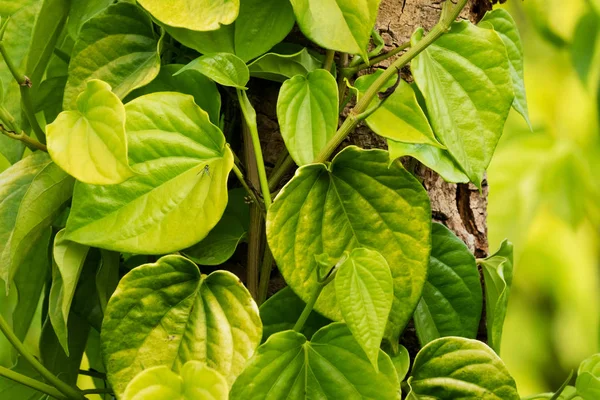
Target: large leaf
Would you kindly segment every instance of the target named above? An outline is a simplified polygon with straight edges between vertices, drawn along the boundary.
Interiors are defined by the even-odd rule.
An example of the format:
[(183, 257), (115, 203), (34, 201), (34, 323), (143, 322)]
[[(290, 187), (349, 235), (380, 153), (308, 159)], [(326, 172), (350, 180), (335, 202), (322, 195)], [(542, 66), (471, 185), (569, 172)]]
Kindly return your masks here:
[(422, 297), (415, 311), (414, 319), (417, 335), (422, 346), (440, 337), (449, 336), (459, 336), (469, 338), (475, 338), (477, 334), (483, 305), (483, 298), (479, 272), (473, 255), (464, 243), (443, 225), (435, 223), (432, 228), (432, 249), (430, 258), (428, 275)]
[(379, 372), (375, 371), (365, 354), (345, 325), (341, 323), (335, 323), (322, 328), (315, 334), (310, 342), (301, 334), (290, 330), (274, 334), (258, 349), (256, 354), (249, 362), (244, 371), (235, 382), (230, 393), (231, 400), (282, 399), (297, 400), (312, 399), (379, 399), (384, 400), (399, 399), (399, 385), (394, 368), (388, 356), (380, 349), (378, 361)]
[(111, 86), (101, 80), (87, 80), (86, 89), (77, 97), (76, 110), (63, 111), (58, 116), (55, 121), (47, 126), (48, 151), (52, 158), (62, 169), (82, 182), (99, 185), (104, 185), (120, 183), (134, 175), (128, 163), (127, 144), (125, 133), (125, 109), (119, 98), (111, 90)]
[(311, 163), (334, 135), (337, 129), (338, 119), (338, 91), (335, 79), (330, 73), (321, 68), (307, 74), (307, 76), (298, 75), (286, 81), (281, 88), (277, 103), (277, 113), (280, 129), (287, 148), (291, 156), (298, 165), (303, 165)]
[(470, 339), (455, 337), (448, 337), (435, 340), (424, 347), (418, 354), (414, 362), (409, 383), (418, 398), (425, 399), (452, 400), (456, 399), (473, 400), (485, 399), (494, 400), (519, 400), (516, 384), (501, 360), (492, 350), (482, 342)]
[(173, 76), (178, 71), (185, 66), (177, 64), (170, 64), (161, 66), (160, 72), (156, 78), (148, 84), (130, 93), (124, 101), (127, 102), (143, 95), (163, 91), (172, 91), (192, 95), (197, 105), (208, 113), (212, 123), (218, 126), (220, 117), (221, 99), (218, 89), (214, 82), (202, 74), (196, 71), (191, 71)]
[(109, 302), (101, 333), (102, 347), (109, 380), (118, 398), (122, 395), (128, 383), (141, 371), (151, 367), (164, 365), (179, 371), (186, 362), (192, 360), (204, 362), (225, 376), (230, 383), (239, 375), (260, 342), (262, 329), (257, 307), (247, 290), (236, 276), (226, 271), (217, 271), (207, 276), (201, 274), (196, 265), (184, 257), (172, 255), (163, 257), (153, 264), (146, 264), (132, 270), (120, 282), (118, 288)]
[[(425, 99), (431, 123), (438, 138), (476, 186), (480, 187), (484, 172), (491, 160), (495, 148), (502, 133), (504, 124), (514, 99), (513, 87), (505, 45), (499, 35), (494, 30), (479, 28), (465, 21), (452, 24), (450, 31), (442, 36), (414, 59), (412, 63), (413, 76)], [(413, 43), (420, 41), (424, 30), (418, 30), (413, 37)]]
[[(424, 112), (418, 102), (414, 90), (410, 84), (400, 78), (399, 84), (390, 96), (386, 98), (384, 102), (378, 106), (381, 101), (378, 97), (372, 101), (370, 107), (379, 106), (366, 120), (367, 125), (377, 134), (386, 138), (406, 143), (426, 144), (438, 147), (442, 147), (436, 138)], [(378, 70), (373, 74), (361, 76), (353, 84), (362, 96), (378, 77), (382, 74), (384, 70)], [(395, 76), (382, 87), (382, 91), (395, 85)]]
[(302, 49), (294, 53), (289, 54), (285, 53), (268, 53), (257, 59), (248, 65), (250, 75), (254, 77), (271, 80), (279, 82), (283, 82), (297, 75), (305, 76), (310, 72), (314, 71), (322, 66), (322, 61), (312, 56), (306, 48)]
[(200, 242), (189, 248), (181, 251), (187, 256), (200, 265), (218, 265), (223, 263), (231, 257), (240, 243), (245, 240), (250, 220), (250, 213), (248, 205), (245, 201), (246, 191), (242, 188), (237, 188), (229, 191), (229, 200), (227, 206), (221, 219), (205, 238)]
[(486, 28), (486, 24), (490, 24), (493, 28), (500, 36), (505, 45), (508, 56), (511, 77), (515, 96), (513, 104), (514, 109), (521, 114), (528, 124), (531, 126), (529, 118), (525, 86), (524, 82), (523, 57), (523, 50), (519, 32), (515, 22), (511, 15), (505, 9), (496, 9), (487, 13), (481, 21), (481, 26)]
[[(428, 195), (418, 181), (396, 162), (388, 168), (388, 153), (381, 150), (362, 150), (355, 147), (347, 147), (336, 156), (329, 167), (322, 164), (307, 165), (298, 169), (294, 178), (282, 189), (269, 210), (267, 218), (267, 238), (278, 266), (287, 283), (304, 301), (308, 301), (317, 284), (317, 263), (314, 256), (325, 253), (338, 260), (344, 253), (358, 247), (366, 247), (380, 252), (386, 259), (391, 269), (394, 282), (394, 302), (385, 336), (393, 347), (397, 344), (400, 332), (409, 320), (419, 300), (425, 282), (431, 242), (431, 215)], [(319, 312), (333, 320), (341, 320), (342, 316), (336, 301), (334, 288), (329, 284), (321, 294), (315, 308)]]
[(581, 363), (578, 370), (576, 385), (577, 393), (585, 400), (591, 400), (600, 398), (600, 353), (592, 356)]
[(196, 70), (214, 81), (224, 86), (229, 86), (246, 90), (245, 86), (249, 80), (249, 72), (247, 67), (243, 60), (232, 54), (226, 53), (210, 53), (202, 56), (194, 60), (179, 70), (175, 75), (188, 70)]
[(356, 248), (350, 254), (340, 265), (335, 277), (335, 292), (342, 315), (348, 327), (376, 370), (378, 369), (378, 356), (381, 343), (392, 305), (394, 296), (393, 289), (393, 281), (389, 266), (383, 256), (379, 252), (363, 248)]
[(68, 331), (67, 327), (69, 314), (73, 297), (89, 250), (88, 246), (69, 241), (64, 239), (65, 230), (63, 229), (55, 235), (53, 253), (52, 285), (50, 290), (49, 307), (48, 313), (58, 340), (67, 355), (69, 355), (68, 342)]
[(229, 389), (226, 379), (217, 371), (198, 361), (188, 361), (183, 367), (179, 375), (166, 366), (153, 367), (142, 371), (129, 383), (121, 400), (196, 400), (200, 399), (215, 400), (227, 400)]
[(208, 114), (195, 104), (192, 96), (169, 92), (159, 92), (139, 97), (126, 105), (126, 125), (130, 162), (137, 175), (120, 184), (107, 186), (99, 186), (76, 183), (72, 209), (67, 224), (67, 239), (92, 246), (118, 251), (142, 254), (162, 254), (186, 248), (202, 240), (219, 220), (227, 204), (227, 178), (233, 164), (233, 157), (221, 131), (209, 121)]
[(373, 27), (376, 21), (380, 0), (291, 0), (298, 24), (303, 33), (310, 39), (322, 47), (352, 54), (359, 54), (367, 60), (367, 48)]
[(167, 2), (160, 0), (139, 0), (138, 2), (158, 20), (165, 24), (170, 26), (184, 28), (196, 31), (212, 31), (217, 29), (222, 25), (228, 25), (234, 22), (238, 16), (240, 5), (240, 0), (172, 0)]
[(498, 251), (484, 260), (480, 261), (484, 278), (485, 285), (486, 307), (486, 322), (488, 337), (488, 344), (499, 354), (500, 349), (503, 327), (507, 309), (513, 275), (513, 244), (504, 239)]
[[(276, 333), (292, 329), (301, 315), (306, 305), (289, 287), (285, 287), (270, 298), (260, 306), (260, 315), (263, 325), (263, 341), (265, 341), (271, 336)], [(300, 333), (310, 340), (314, 333), (324, 326), (328, 325), (331, 321), (313, 310), (304, 324)]]
[(120, 2), (110, 6), (84, 24), (72, 51), (63, 103), (64, 110), (76, 108), (77, 95), (85, 89), (87, 81), (91, 79), (99, 79), (105, 81), (112, 87), (115, 94), (122, 99), (131, 91), (152, 81), (158, 73), (160, 67), (159, 44), (153, 29), (152, 22), (148, 15), (138, 7), (129, 3)]

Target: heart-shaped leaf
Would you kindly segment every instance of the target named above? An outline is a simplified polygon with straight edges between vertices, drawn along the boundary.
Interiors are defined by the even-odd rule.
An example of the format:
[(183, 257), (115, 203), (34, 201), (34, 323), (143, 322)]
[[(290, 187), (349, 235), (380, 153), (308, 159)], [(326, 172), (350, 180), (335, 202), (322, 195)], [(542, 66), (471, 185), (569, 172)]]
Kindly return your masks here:
[[(267, 217), (267, 238), (278, 266), (287, 283), (304, 301), (308, 301), (317, 284), (317, 263), (314, 256), (325, 253), (338, 260), (345, 252), (360, 247), (376, 250), (384, 256), (390, 267), (394, 281), (394, 302), (384, 338), (393, 346), (397, 345), (400, 332), (405, 326), (418, 302), (425, 282), (430, 250), (431, 230), (431, 216), (428, 196), (420, 183), (402, 167), (396, 163), (388, 167), (388, 153), (381, 150), (363, 150), (352, 146), (346, 148), (337, 155), (328, 167), (322, 164), (314, 164), (301, 167), (291, 181), (282, 189), (269, 210)], [(331, 319), (341, 320), (342, 316), (337, 303), (333, 285), (328, 285), (321, 294), (314, 309)]]
[(246, 90), (245, 86), (249, 80), (249, 73), (248, 68), (243, 60), (232, 54), (226, 53), (212, 53), (197, 58), (179, 70), (176, 75), (188, 70), (196, 70), (216, 82), (224, 86), (228, 86)]
[(278, 82), (283, 82), (297, 75), (305, 76), (310, 72), (317, 70), (322, 67), (322, 61), (310, 54), (306, 48), (290, 54), (284, 53), (268, 53), (257, 59), (248, 65), (250, 76), (259, 78), (266, 79)]
[(156, 263), (143, 265), (134, 269), (122, 278), (117, 289), (109, 301), (101, 333), (102, 347), (109, 380), (118, 398), (122, 396), (129, 382), (143, 370), (154, 366), (166, 366), (180, 372), (186, 361), (200, 361), (215, 369), (231, 382), (241, 373), (247, 360), (251, 357), (261, 340), (262, 328), (257, 307), (249, 293), (236, 276), (226, 271), (216, 271), (207, 276), (202, 275), (194, 263), (181, 256), (171, 255), (160, 258)]
[(348, 327), (359, 344), (377, 371), (378, 356), (381, 343), (392, 305), (394, 296), (393, 289), (393, 281), (389, 266), (383, 256), (376, 251), (363, 248), (356, 248), (350, 254), (340, 265), (335, 277), (335, 292), (342, 315)]
[(170, 26), (184, 28), (196, 31), (212, 31), (217, 29), (222, 25), (228, 25), (234, 22), (238, 16), (240, 5), (240, 0), (173, 0), (166, 2), (159, 0), (139, 0), (138, 2), (154, 17), (161, 22)]
[(290, 330), (274, 334), (259, 348), (242, 373), (235, 382), (230, 393), (231, 400), (254, 400), (266, 398), (300, 400), (317, 398), (326, 399), (399, 399), (399, 385), (394, 368), (388, 356), (380, 349), (378, 362), (379, 372), (375, 370), (345, 324), (333, 323), (321, 329), (315, 334), (310, 342), (301, 334)]
[(99, 79), (108, 83), (116, 95), (122, 99), (131, 91), (152, 81), (158, 73), (160, 68), (159, 43), (154, 32), (152, 22), (148, 15), (136, 5), (125, 2), (120, 2), (110, 6), (87, 22), (83, 26), (78, 39), (74, 46), (69, 64), (68, 77), (64, 95), (63, 106), (64, 110), (75, 109), (77, 97), (85, 88), (88, 80), (93, 79)]
[(277, 105), (277, 114), (281, 132), (287, 148), (291, 156), (298, 165), (303, 165), (311, 163), (334, 135), (337, 129), (338, 121), (338, 91), (335, 79), (330, 73), (321, 68), (307, 74), (308, 76), (298, 75), (284, 82), (280, 90)]
[(583, 361), (579, 366), (576, 384), (577, 393), (585, 400), (592, 400), (600, 398), (600, 352)]
[(129, 147), (129, 156), (135, 176), (120, 184), (107, 186), (99, 186), (76, 183), (72, 209), (67, 224), (67, 239), (92, 246), (118, 251), (142, 254), (162, 254), (186, 248), (203, 239), (219, 220), (227, 204), (227, 178), (233, 164), (232, 154), (221, 131), (209, 121), (208, 114), (195, 104), (192, 96), (169, 92), (159, 92), (140, 97), (126, 104), (126, 128)]
[(77, 98), (77, 109), (70, 111), (64, 111), (60, 113), (55, 121), (47, 126), (48, 150), (52, 158), (62, 169), (82, 182), (99, 185), (104, 185), (120, 183), (134, 175), (128, 164), (127, 149), (127, 143), (125, 133), (125, 109), (119, 98), (112, 92), (110, 85), (99, 80), (89, 80), (86, 88)]
[(435, 340), (426, 345), (418, 354), (414, 362), (409, 383), (418, 398), (446, 400), (462, 399), (469, 400), (483, 399), (496, 400), (520, 400), (515, 382), (511, 376), (500, 358), (487, 346), (482, 342), (470, 339), (455, 337), (447, 337)]
[(227, 400), (229, 389), (226, 379), (217, 371), (198, 361), (187, 361), (181, 370), (179, 375), (166, 366), (159, 366), (146, 369), (139, 373), (128, 385), (121, 400), (196, 400), (200, 399), (221, 400)]
[(476, 263), (475, 258), (464, 243), (442, 224), (434, 223), (432, 227), (432, 248), (429, 265), (428, 275), (422, 297), (415, 311), (414, 318), (415, 326), (421, 347), (439, 337), (450, 336), (459, 336), (469, 338), (475, 338), (477, 334), (483, 305), (483, 298), (479, 272)]
[[(452, 24), (450, 31), (442, 36), (415, 58), (411, 66), (414, 78), (425, 99), (431, 124), (437, 137), (475, 185), (480, 187), (484, 172), (489, 164), (495, 148), (502, 133), (505, 121), (514, 99), (514, 93), (505, 44), (494, 30), (479, 28), (465, 21)], [(413, 43), (419, 42), (424, 32), (421, 28), (412, 36)]]

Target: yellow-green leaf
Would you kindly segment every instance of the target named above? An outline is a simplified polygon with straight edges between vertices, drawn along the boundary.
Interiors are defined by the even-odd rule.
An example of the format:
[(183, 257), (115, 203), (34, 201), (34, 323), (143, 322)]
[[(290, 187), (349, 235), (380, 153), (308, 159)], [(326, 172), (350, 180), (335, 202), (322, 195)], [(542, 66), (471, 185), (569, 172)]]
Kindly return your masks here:
[(222, 25), (228, 25), (234, 22), (238, 15), (240, 6), (240, 0), (172, 0), (168, 1), (160, 0), (139, 0), (138, 2), (159, 21), (169, 26), (189, 29), (195, 31), (212, 31), (218, 29)]

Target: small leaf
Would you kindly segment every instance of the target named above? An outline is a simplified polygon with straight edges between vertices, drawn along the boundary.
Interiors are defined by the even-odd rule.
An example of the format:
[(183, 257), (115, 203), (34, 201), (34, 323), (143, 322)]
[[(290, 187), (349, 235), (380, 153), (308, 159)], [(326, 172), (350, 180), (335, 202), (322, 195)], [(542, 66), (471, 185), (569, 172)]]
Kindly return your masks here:
[(247, 360), (251, 357), (259, 343), (262, 335), (262, 327), (256, 306), (250, 294), (236, 276), (226, 271), (216, 271), (207, 276), (202, 275), (194, 263), (181, 256), (171, 255), (160, 258), (156, 263), (143, 265), (134, 269), (122, 278), (116, 291), (109, 301), (101, 332), (102, 347), (109, 380), (118, 398), (122, 396), (129, 382), (145, 369), (157, 366), (166, 366), (178, 372), (188, 360), (202, 361), (225, 376), (230, 383), (241, 373)]
[(600, 352), (590, 357), (582, 362), (579, 367), (576, 383), (577, 394), (585, 400), (592, 400), (600, 398)]
[(109, 84), (99, 80), (89, 80), (85, 89), (77, 98), (77, 109), (72, 111), (64, 111), (60, 113), (55, 121), (47, 126), (48, 151), (52, 158), (61, 168), (81, 182), (98, 185), (118, 184), (124, 181), (135, 174), (128, 165), (127, 144), (125, 133), (125, 109), (119, 98), (112, 92)]
[(483, 303), (479, 272), (476, 263), (475, 258), (466, 245), (447, 228), (435, 222), (432, 227), (432, 249), (429, 265), (428, 275), (422, 297), (415, 311), (414, 320), (417, 334), (421, 347), (440, 337), (449, 336), (459, 336), (474, 339), (477, 335)]
[(335, 277), (335, 292), (342, 315), (348, 327), (376, 370), (378, 370), (377, 362), (381, 343), (394, 298), (393, 287), (393, 281), (389, 266), (386, 260), (379, 252), (363, 248), (357, 248), (352, 251), (347, 259), (340, 265)]
[(234, 22), (238, 16), (240, 5), (240, 0), (172, 0), (168, 3), (161, 0), (139, 0), (138, 2), (154, 17), (161, 22), (170, 26), (184, 28), (196, 31), (212, 31), (217, 29), (222, 25), (228, 25)]
[(241, 89), (246, 89), (245, 85), (249, 82), (249, 71), (244, 61), (232, 54), (226, 53), (212, 53), (197, 58), (179, 70), (175, 75), (179, 74), (190, 69), (198, 71), (214, 81), (224, 86), (229, 86)]
[(83, 24), (113, 3), (113, 0), (86, 0), (82, 1), (71, 1), (69, 16), (67, 23), (67, 29), (70, 36), (75, 40), (77, 39), (82, 28)]
[(488, 341), (491, 347), (499, 354), (500, 348), (504, 321), (506, 314), (513, 275), (513, 245), (505, 239), (502, 243), (498, 251), (484, 260), (480, 261), (484, 278), (485, 285), (486, 305), (486, 322), (488, 337)]
[(119, 281), (120, 255), (119, 253), (106, 250), (101, 250), (101, 262), (96, 275), (96, 289), (98, 296), (102, 313), (106, 313), (106, 308), (108, 301), (116, 289)]
[(48, 124), (55, 120), (62, 110), (62, 105), (64, 96), (64, 92), (68, 76), (60, 76), (48, 78), (41, 82), (34, 100), (34, 110), (36, 113), (43, 112), (45, 119)]
[(590, 73), (593, 63), (594, 55), (596, 51), (596, 44), (598, 40), (598, 36), (600, 31), (600, 15), (593, 11), (589, 11), (580, 18), (575, 28), (570, 48), (571, 52), (571, 59), (577, 73), (584, 84), (588, 84)]
[(415, 359), (409, 382), (414, 392), (419, 398), (445, 400), (463, 399), (520, 400), (515, 383), (502, 361), (490, 348), (480, 341), (456, 337), (447, 337), (432, 341), (421, 350)]
[(128, 385), (121, 400), (195, 400), (199, 399), (222, 400), (227, 400), (229, 388), (226, 380), (219, 372), (198, 361), (188, 361), (183, 367), (179, 375), (166, 366), (159, 366), (146, 369), (139, 373)]
[(390, 358), (395, 368), (398, 378), (399, 382), (402, 382), (405, 378), (410, 368), (410, 356), (407, 349), (403, 346), (399, 344), (399, 349), (398, 353), (394, 355), (390, 355)]
[(306, 48), (290, 54), (284, 53), (268, 53), (257, 59), (248, 65), (250, 76), (259, 78), (266, 79), (278, 82), (283, 82), (297, 75), (306, 76), (310, 72), (317, 70), (322, 67), (322, 61), (312, 56)]
[(199, 52), (205, 54), (224, 52), (235, 54), (234, 44), (235, 25), (235, 24), (221, 26), (218, 30), (201, 32), (199, 31), (194, 31), (182, 28), (171, 27), (166, 25), (162, 25), (163, 29), (172, 37), (182, 44)]
[[(366, 120), (367, 126), (379, 135), (397, 141), (407, 143), (426, 144), (437, 147), (443, 147), (435, 137), (425, 114), (418, 103), (414, 90), (408, 83), (401, 79), (394, 91)], [(383, 72), (383, 70), (379, 70), (373, 74), (361, 76), (355, 81), (354, 85), (359, 92), (363, 96), (366, 91)], [(396, 80), (395, 76), (382, 87), (382, 91), (393, 86)], [(382, 101), (376, 98), (371, 103), (369, 107), (375, 107)]]
[(290, 330), (274, 334), (257, 351), (255, 355), (248, 363), (244, 371), (235, 382), (230, 393), (231, 400), (253, 400), (264, 399), (267, 393), (269, 398), (294, 400), (313, 399), (379, 399), (384, 400), (399, 399), (399, 385), (394, 368), (388, 356), (380, 349), (378, 362), (379, 372), (375, 370), (345, 324), (333, 323), (321, 329), (315, 334), (310, 342), (301, 334)]
[(298, 75), (288, 80), (282, 85), (277, 102), (277, 114), (282, 135), (290, 155), (299, 166), (311, 163), (334, 135), (337, 129), (338, 119), (338, 92), (335, 78), (327, 71), (319, 69), (307, 74), (307, 76)]
[(85, 88), (89, 79), (99, 79), (109, 84), (116, 95), (122, 99), (133, 90), (150, 82), (155, 78), (159, 71), (160, 67), (159, 44), (155, 36), (151, 19), (145, 12), (134, 4), (120, 2), (110, 6), (85, 23), (74, 46), (69, 65), (68, 76), (63, 103), (63, 109), (68, 110), (76, 108), (77, 97)]

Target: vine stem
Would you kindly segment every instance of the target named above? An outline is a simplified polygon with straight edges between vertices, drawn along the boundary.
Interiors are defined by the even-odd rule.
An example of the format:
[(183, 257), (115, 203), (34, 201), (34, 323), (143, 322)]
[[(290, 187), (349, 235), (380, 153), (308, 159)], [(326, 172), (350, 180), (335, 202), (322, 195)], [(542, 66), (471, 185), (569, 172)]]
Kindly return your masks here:
[(23, 132), (17, 133), (7, 130), (0, 124), (0, 131), (5, 135), (11, 138), (23, 142), (31, 151), (40, 150), (46, 152), (48, 152), (46, 145), (30, 137)]
[(48, 395), (54, 398), (61, 400), (68, 400), (69, 398), (59, 391), (54, 387), (46, 384), (37, 380), (21, 374), (7, 368), (0, 366), (0, 376), (4, 377), (18, 383), (31, 388), (40, 392)]
[(293, 328), (293, 331), (300, 332), (306, 322), (312, 311), (316, 303), (326, 284), (320, 283), (315, 291), (307, 303), (305, 307)]
[(272, 171), (271, 175), (268, 180), (269, 191), (274, 191), (285, 174), (292, 168), (295, 163), (290, 155), (288, 154), (278, 167)]
[(233, 170), (237, 178), (252, 200), (254, 204), (261, 209), (261, 210), (264, 214), (264, 210), (262, 210), (260, 201), (257, 197), (255, 192), (249, 187), (242, 172), (238, 166), (234, 162), (233, 169)]
[(265, 247), (263, 258), (260, 271), (259, 278), (258, 294), (257, 303), (259, 306), (266, 300), (268, 293), (268, 287), (270, 280), (272, 266), (274, 259), (269, 247), (268, 244)]
[(360, 71), (371, 67), (378, 63), (390, 58), (407, 49), (411, 46), (410, 42), (407, 42), (389, 51), (371, 59), (369, 64), (365, 63), (360, 64), (356, 66), (344, 68), (343, 67), (341, 76), (348, 77), (354, 75)]
[(325, 60), (323, 64), (323, 69), (324, 69), (329, 72), (329, 70), (330, 72), (333, 65), (335, 53), (335, 51), (331, 50), (326, 50), (326, 56)]
[(4, 318), (0, 314), (0, 331), (5, 335), (8, 340), (23, 357), (40, 375), (60, 392), (65, 396), (61, 398), (76, 400), (86, 400), (82, 393), (77, 389), (69, 385), (58, 378), (47, 369), (28, 351), (20, 340), (16, 336)]

